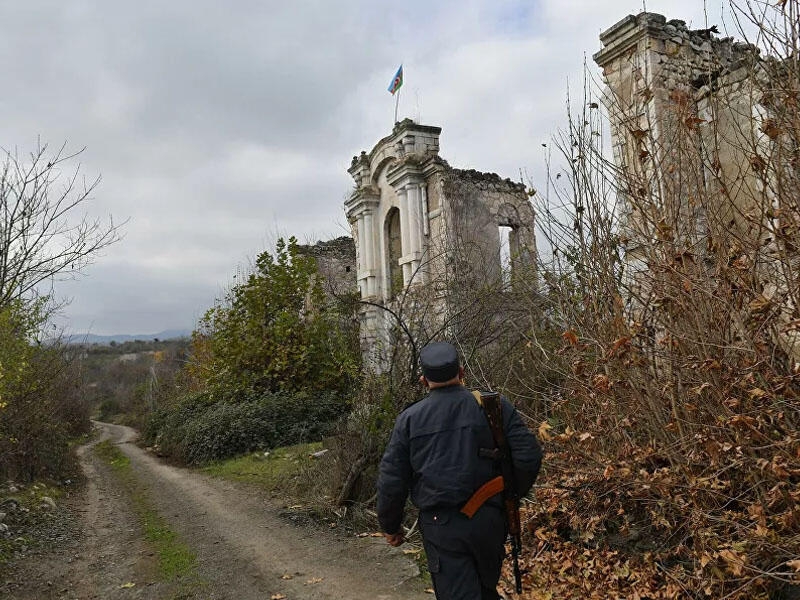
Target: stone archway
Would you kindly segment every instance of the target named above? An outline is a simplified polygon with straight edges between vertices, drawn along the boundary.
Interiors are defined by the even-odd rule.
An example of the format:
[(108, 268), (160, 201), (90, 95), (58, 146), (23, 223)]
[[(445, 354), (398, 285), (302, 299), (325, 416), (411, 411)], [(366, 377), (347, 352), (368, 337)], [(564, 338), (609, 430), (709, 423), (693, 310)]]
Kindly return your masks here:
[(399, 262), (402, 256), (402, 237), (400, 213), (399, 208), (393, 207), (387, 213), (385, 221), (385, 233), (384, 237), (386, 245), (385, 253), (386, 259), (387, 289), (389, 298), (394, 298), (403, 288), (404, 283), (403, 278), (402, 268)]

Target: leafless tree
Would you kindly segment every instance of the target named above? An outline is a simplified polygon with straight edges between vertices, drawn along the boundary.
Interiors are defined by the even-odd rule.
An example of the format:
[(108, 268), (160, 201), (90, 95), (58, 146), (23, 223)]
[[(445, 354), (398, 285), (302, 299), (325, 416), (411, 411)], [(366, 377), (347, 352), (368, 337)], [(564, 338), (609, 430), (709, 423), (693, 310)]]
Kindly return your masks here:
[(120, 238), (120, 228), (109, 216), (108, 223), (79, 213), (100, 182), (100, 176), (88, 181), (81, 173), (81, 165), (76, 160), (82, 152), (68, 153), (65, 144), (53, 152), (43, 143), (24, 158), (15, 151), (6, 150), (0, 173), (0, 307), (12, 300), (35, 293), (43, 283), (75, 277), (105, 248)]

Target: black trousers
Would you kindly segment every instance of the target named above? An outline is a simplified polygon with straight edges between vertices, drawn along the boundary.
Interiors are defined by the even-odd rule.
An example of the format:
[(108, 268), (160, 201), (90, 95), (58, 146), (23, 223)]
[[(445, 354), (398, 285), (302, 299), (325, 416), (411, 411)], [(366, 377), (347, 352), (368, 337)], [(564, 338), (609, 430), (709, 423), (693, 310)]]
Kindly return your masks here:
[(454, 509), (427, 511), (420, 513), (420, 529), (437, 600), (499, 600), (496, 589), (504, 556), (504, 545), (506, 537), (506, 530), (503, 511), (493, 506), (483, 505), (471, 519)]

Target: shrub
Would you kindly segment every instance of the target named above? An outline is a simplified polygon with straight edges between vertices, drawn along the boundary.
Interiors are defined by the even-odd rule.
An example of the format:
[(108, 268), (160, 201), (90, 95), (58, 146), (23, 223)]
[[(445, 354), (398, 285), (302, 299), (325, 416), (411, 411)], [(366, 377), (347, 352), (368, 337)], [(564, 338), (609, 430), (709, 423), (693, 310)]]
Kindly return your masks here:
[(98, 410), (98, 419), (101, 421), (111, 421), (120, 411), (120, 405), (118, 400), (114, 398), (107, 398), (100, 403)]
[(245, 282), (235, 286), (203, 316), (193, 334), (191, 359), (187, 365), (186, 375), (196, 389), (223, 388), (267, 391), (334, 390), (345, 392), (357, 382), (361, 356), (358, 340), (357, 318), (352, 303), (326, 298), (315, 259), (302, 253), (295, 239), (277, 241), (275, 256), (265, 251), (255, 259), (254, 269)]
[(201, 464), (253, 451), (318, 440), (331, 433), (336, 422), (346, 410), (346, 403), (334, 393), (321, 393), (312, 396), (300, 393), (267, 394), (236, 401), (228, 396), (217, 399), (210, 393), (205, 392), (186, 397), (174, 406), (155, 412), (145, 427), (144, 438), (148, 443), (157, 445), (160, 452), (187, 464)]
[(41, 345), (35, 341), (37, 333), (46, 321), (42, 303), (30, 303), (14, 302), (0, 309), (0, 458), (0, 477), (27, 481), (42, 476), (59, 476), (68, 460), (68, 440), (89, 430), (88, 410), (86, 404), (77, 392), (75, 368), (66, 348), (55, 345)]
[[(538, 433), (548, 443), (546, 469), (536, 501), (523, 516), (534, 552), (530, 560), (530, 587), (545, 587), (557, 597), (584, 598), (590, 590), (603, 590), (604, 597), (767, 599), (781, 597), (783, 585), (800, 583), (795, 561), (800, 553), (800, 435), (798, 315), (799, 208), (796, 157), (783, 149), (799, 147), (797, 84), (797, 61), (768, 59), (741, 73), (747, 93), (717, 81), (707, 114), (715, 116), (698, 130), (694, 102), (676, 103), (640, 127), (639, 116), (652, 109), (646, 94), (633, 92), (646, 107), (628, 104), (628, 98), (607, 97), (612, 113), (636, 151), (616, 164), (608, 161), (597, 103), (588, 103), (557, 144), (565, 159), (561, 181), (539, 197), (538, 218), (550, 248), (541, 254), (541, 307), (531, 303), (531, 322), (561, 331), (561, 348), (539, 357), (532, 370), (560, 365), (564, 383), (549, 395)], [(761, 31), (773, 49), (781, 48), (780, 37), (789, 31), (785, 56), (797, 56), (797, 0), (764, 6), (765, 23), (786, 23), (775, 31)], [(753, 103), (752, 120), (730, 136), (723, 116), (740, 110), (739, 100)], [(742, 160), (727, 171), (716, 167), (722, 155)]]

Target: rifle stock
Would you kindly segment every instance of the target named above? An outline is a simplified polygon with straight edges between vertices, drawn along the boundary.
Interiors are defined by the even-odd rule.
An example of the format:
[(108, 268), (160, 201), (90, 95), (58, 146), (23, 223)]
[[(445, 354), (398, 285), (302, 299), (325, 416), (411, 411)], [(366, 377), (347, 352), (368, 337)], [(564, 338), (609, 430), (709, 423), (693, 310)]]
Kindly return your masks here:
[(500, 395), (496, 392), (481, 392), (482, 405), (488, 421), (496, 447), (499, 451), (502, 477), (504, 482), (504, 505), (512, 552), (512, 558), (516, 592), (518, 594), (522, 593), (521, 574), (519, 564), (519, 555), (521, 551), (521, 528), (519, 510), (520, 506), (511, 453), (504, 431)]

